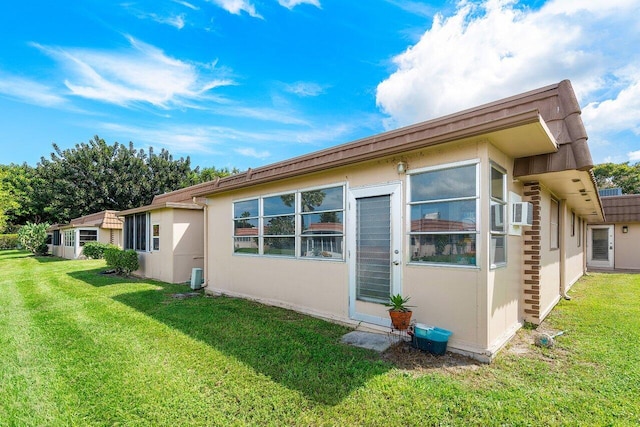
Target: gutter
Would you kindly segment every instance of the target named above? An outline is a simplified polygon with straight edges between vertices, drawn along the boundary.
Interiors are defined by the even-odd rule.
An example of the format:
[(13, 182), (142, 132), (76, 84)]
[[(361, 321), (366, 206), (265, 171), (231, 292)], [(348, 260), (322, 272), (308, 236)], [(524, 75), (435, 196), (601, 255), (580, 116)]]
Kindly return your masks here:
[(513, 106), (513, 110), (503, 113), (480, 108), (477, 112), (473, 110), (425, 122), (330, 148), (240, 173), (193, 186), (193, 193), (197, 198), (246, 187), (323, 171), (332, 168), (342, 167), (438, 145), (449, 142), (478, 137), (485, 134), (510, 128), (544, 122), (537, 108), (526, 105), (524, 112)]

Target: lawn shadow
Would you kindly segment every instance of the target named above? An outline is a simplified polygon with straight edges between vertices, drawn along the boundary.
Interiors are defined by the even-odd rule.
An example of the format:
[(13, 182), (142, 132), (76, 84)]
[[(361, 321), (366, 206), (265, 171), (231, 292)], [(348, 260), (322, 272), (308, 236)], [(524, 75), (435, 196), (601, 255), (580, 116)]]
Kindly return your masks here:
[(0, 249), (0, 260), (15, 259), (27, 258), (32, 257), (36, 258), (31, 252), (22, 250), (14, 249)]
[(187, 294), (191, 289), (183, 285), (157, 284), (164, 288), (117, 295), (114, 299), (220, 351), (234, 357), (287, 388), (298, 391), (314, 402), (327, 405), (336, 405), (371, 379), (386, 372), (391, 368), (391, 364), (382, 360), (378, 353), (339, 343), (341, 336), (350, 329), (292, 311), (235, 298), (206, 296), (202, 293), (196, 297), (178, 298), (180, 289)]
[(99, 268), (74, 271), (67, 273), (72, 278), (83, 281), (88, 284), (95, 287), (101, 287), (126, 283), (132, 283), (140, 280), (139, 278), (131, 276), (127, 277), (117, 275), (109, 272), (110, 268), (105, 267)]
[(42, 263), (62, 262), (66, 262), (71, 260), (64, 258), (51, 255), (35, 255), (31, 254), (31, 256), (39, 262)]

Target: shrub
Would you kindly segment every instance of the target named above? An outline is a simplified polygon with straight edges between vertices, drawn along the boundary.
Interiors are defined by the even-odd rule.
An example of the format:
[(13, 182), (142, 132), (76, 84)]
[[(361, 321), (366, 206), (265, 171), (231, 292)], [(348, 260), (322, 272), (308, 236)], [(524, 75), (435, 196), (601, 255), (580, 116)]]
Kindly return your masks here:
[(1, 234), (0, 237), (0, 249), (13, 249), (17, 248), (19, 243), (17, 234)]
[(134, 250), (122, 250), (114, 246), (104, 249), (104, 257), (108, 266), (113, 268), (117, 274), (121, 274), (128, 275), (139, 268), (138, 253)]
[(128, 250), (122, 251), (121, 258), (121, 267), (125, 275), (129, 275), (131, 272), (136, 271), (139, 267), (138, 255), (136, 251), (130, 249)]
[(98, 242), (87, 242), (83, 247), (83, 253), (87, 258), (96, 259), (103, 259), (105, 251), (110, 247), (117, 248), (116, 246), (104, 243)]
[(50, 224), (42, 223), (37, 224), (28, 222), (26, 225), (22, 226), (18, 232), (18, 241), (23, 248), (30, 251), (35, 254), (42, 255), (46, 254), (48, 250), (47, 241), (47, 233), (46, 231)]

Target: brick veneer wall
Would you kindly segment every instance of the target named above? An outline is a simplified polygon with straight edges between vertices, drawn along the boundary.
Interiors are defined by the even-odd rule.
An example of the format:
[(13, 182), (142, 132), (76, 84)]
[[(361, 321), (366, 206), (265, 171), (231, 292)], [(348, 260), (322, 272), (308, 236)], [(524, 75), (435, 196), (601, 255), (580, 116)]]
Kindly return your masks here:
[(541, 209), (540, 205), (541, 199), (539, 182), (528, 182), (524, 184), (524, 194), (523, 201), (529, 202), (533, 204), (533, 226), (524, 228), (524, 280), (523, 284), (524, 300), (524, 317), (526, 321), (536, 324), (540, 324), (540, 281), (541, 259), (540, 213)]

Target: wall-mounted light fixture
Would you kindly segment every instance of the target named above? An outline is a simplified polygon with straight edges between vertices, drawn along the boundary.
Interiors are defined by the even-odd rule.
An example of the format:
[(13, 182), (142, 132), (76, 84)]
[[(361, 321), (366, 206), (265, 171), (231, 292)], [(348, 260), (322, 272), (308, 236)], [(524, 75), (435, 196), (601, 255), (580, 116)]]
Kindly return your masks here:
[(400, 174), (405, 174), (408, 168), (408, 166), (406, 162), (405, 161), (401, 161), (397, 163), (397, 173)]
[(622, 233), (628, 233), (628, 227), (629, 226), (626, 225), (622, 226)]

